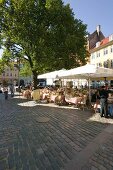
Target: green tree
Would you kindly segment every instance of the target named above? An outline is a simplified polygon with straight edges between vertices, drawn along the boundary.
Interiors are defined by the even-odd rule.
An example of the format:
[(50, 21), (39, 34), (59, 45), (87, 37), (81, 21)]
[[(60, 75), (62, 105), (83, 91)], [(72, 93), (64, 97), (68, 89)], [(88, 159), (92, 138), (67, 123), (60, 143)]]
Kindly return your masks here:
[(30, 68), (29, 62), (23, 62), (22, 66), (23, 65), (24, 66), (20, 67), (20, 74), (19, 72), (20, 76), (25, 77), (31, 76), (32, 74), (32, 72)]
[(61, 0), (20, 0), (22, 1), (14, 0), (1, 0), (0, 3), (1, 8), (0, 9), (0, 31), (2, 35), (3, 44), (10, 55), (3, 54), (3, 58), (8, 58), (5, 60), (11, 60), (11, 58), (17, 58), (28, 61), (33, 75), (34, 85), (36, 88), (37, 84), (37, 75), (44, 72), (64, 68), (68, 69), (77, 66), (85, 64), (86, 60), (85, 55), (86, 57), (86, 39), (85, 37), (87, 33), (86, 30), (86, 25), (82, 23), (82, 21), (75, 18), (73, 13), (69, 5), (65, 5)]
[(0, 75), (1, 75), (4, 69), (3, 62), (1, 58), (0, 60)]

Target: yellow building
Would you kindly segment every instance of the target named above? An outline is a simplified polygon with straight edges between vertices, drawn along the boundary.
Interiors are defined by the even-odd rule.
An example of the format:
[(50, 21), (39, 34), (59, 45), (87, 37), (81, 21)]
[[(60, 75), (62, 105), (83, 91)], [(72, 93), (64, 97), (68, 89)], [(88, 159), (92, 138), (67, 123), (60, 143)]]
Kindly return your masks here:
[(113, 68), (113, 34), (108, 37), (103, 39), (104, 40), (99, 41), (96, 43), (96, 47), (91, 49), (90, 50), (90, 63), (93, 64), (97, 65), (97, 66), (109, 68)]
[(12, 70), (10, 67), (6, 66), (4, 71), (0, 76), (0, 83), (4, 84), (3, 83), (5, 82), (9, 84), (11, 83), (15, 83), (18, 82), (19, 76), (19, 70), (17, 66), (18, 65), (14, 63), (14, 67)]

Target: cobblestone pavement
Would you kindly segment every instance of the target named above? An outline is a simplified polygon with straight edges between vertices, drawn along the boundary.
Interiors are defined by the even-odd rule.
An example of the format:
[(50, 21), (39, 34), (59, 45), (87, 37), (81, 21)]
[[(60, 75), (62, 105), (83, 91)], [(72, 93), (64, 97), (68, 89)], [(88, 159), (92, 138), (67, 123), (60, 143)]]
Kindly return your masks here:
[[(20, 97), (16, 98), (10, 98), (6, 101), (0, 95), (0, 170), (67, 170), (109, 170), (113, 169), (113, 120), (111, 119), (100, 118), (99, 114), (95, 114), (89, 110), (85, 111), (74, 109), (70, 109), (43, 106), (39, 105), (32, 101), (28, 101)], [(48, 122), (39, 122), (40, 118), (45, 118)]]

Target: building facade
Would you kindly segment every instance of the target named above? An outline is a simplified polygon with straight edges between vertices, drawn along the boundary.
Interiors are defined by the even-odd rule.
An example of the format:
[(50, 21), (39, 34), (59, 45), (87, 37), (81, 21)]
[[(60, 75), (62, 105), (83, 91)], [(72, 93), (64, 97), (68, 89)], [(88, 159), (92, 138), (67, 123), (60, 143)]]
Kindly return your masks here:
[(102, 40), (97, 42), (95, 48), (90, 49), (90, 63), (100, 67), (111, 68), (113, 69), (113, 34), (109, 36), (110, 37), (105, 38)]
[(4, 71), (3, 72), (0, 76), (0, 83), (3, 84), (5, 83), (10, 84), (12, 83), (17, 84), (19, 79), (19, 68), (18, 70), (17, 64), (14, 63), (14, 67), (12, 70), (10, 67), (6, 66)]

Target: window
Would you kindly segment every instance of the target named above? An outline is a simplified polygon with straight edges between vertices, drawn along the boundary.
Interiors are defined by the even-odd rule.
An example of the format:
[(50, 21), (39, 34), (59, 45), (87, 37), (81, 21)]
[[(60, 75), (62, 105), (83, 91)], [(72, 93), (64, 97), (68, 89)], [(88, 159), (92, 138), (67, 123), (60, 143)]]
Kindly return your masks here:
[(98, 59), (98, 53), (97, 51), (96, 56)]
[(15, 66), (17, 69), (18, 65), (19, 64), (14, 64), (14, 68)]
[(112, 54), (113, 50), (113, 45), (111, 46), (110, 47), (110, 51)]
[(96, 55), (97, 58), (100, 57), (100, 52), (97, 52)]
[(99, 63), (98, 66), (101, 67), (102, 67), (102, 63)]
[(113, 68), (113, 60), (111, 60), (111, 68)]
[(95, 59), (95, 53), (92, 53), (91, 56), (92, 59)]
[(104, 64), (103, 64), (105, 68), (108, 68), (108, 61), (104, 61)]
[(108, 54), (108, 48), (105, 48), (103, 52), (103, 56), (104, 55)]
[(105, 48), (103, 51), (103, 55), (105, 55)]
[(12, 73), (10, 73), (10, 76), (12, 76)]

